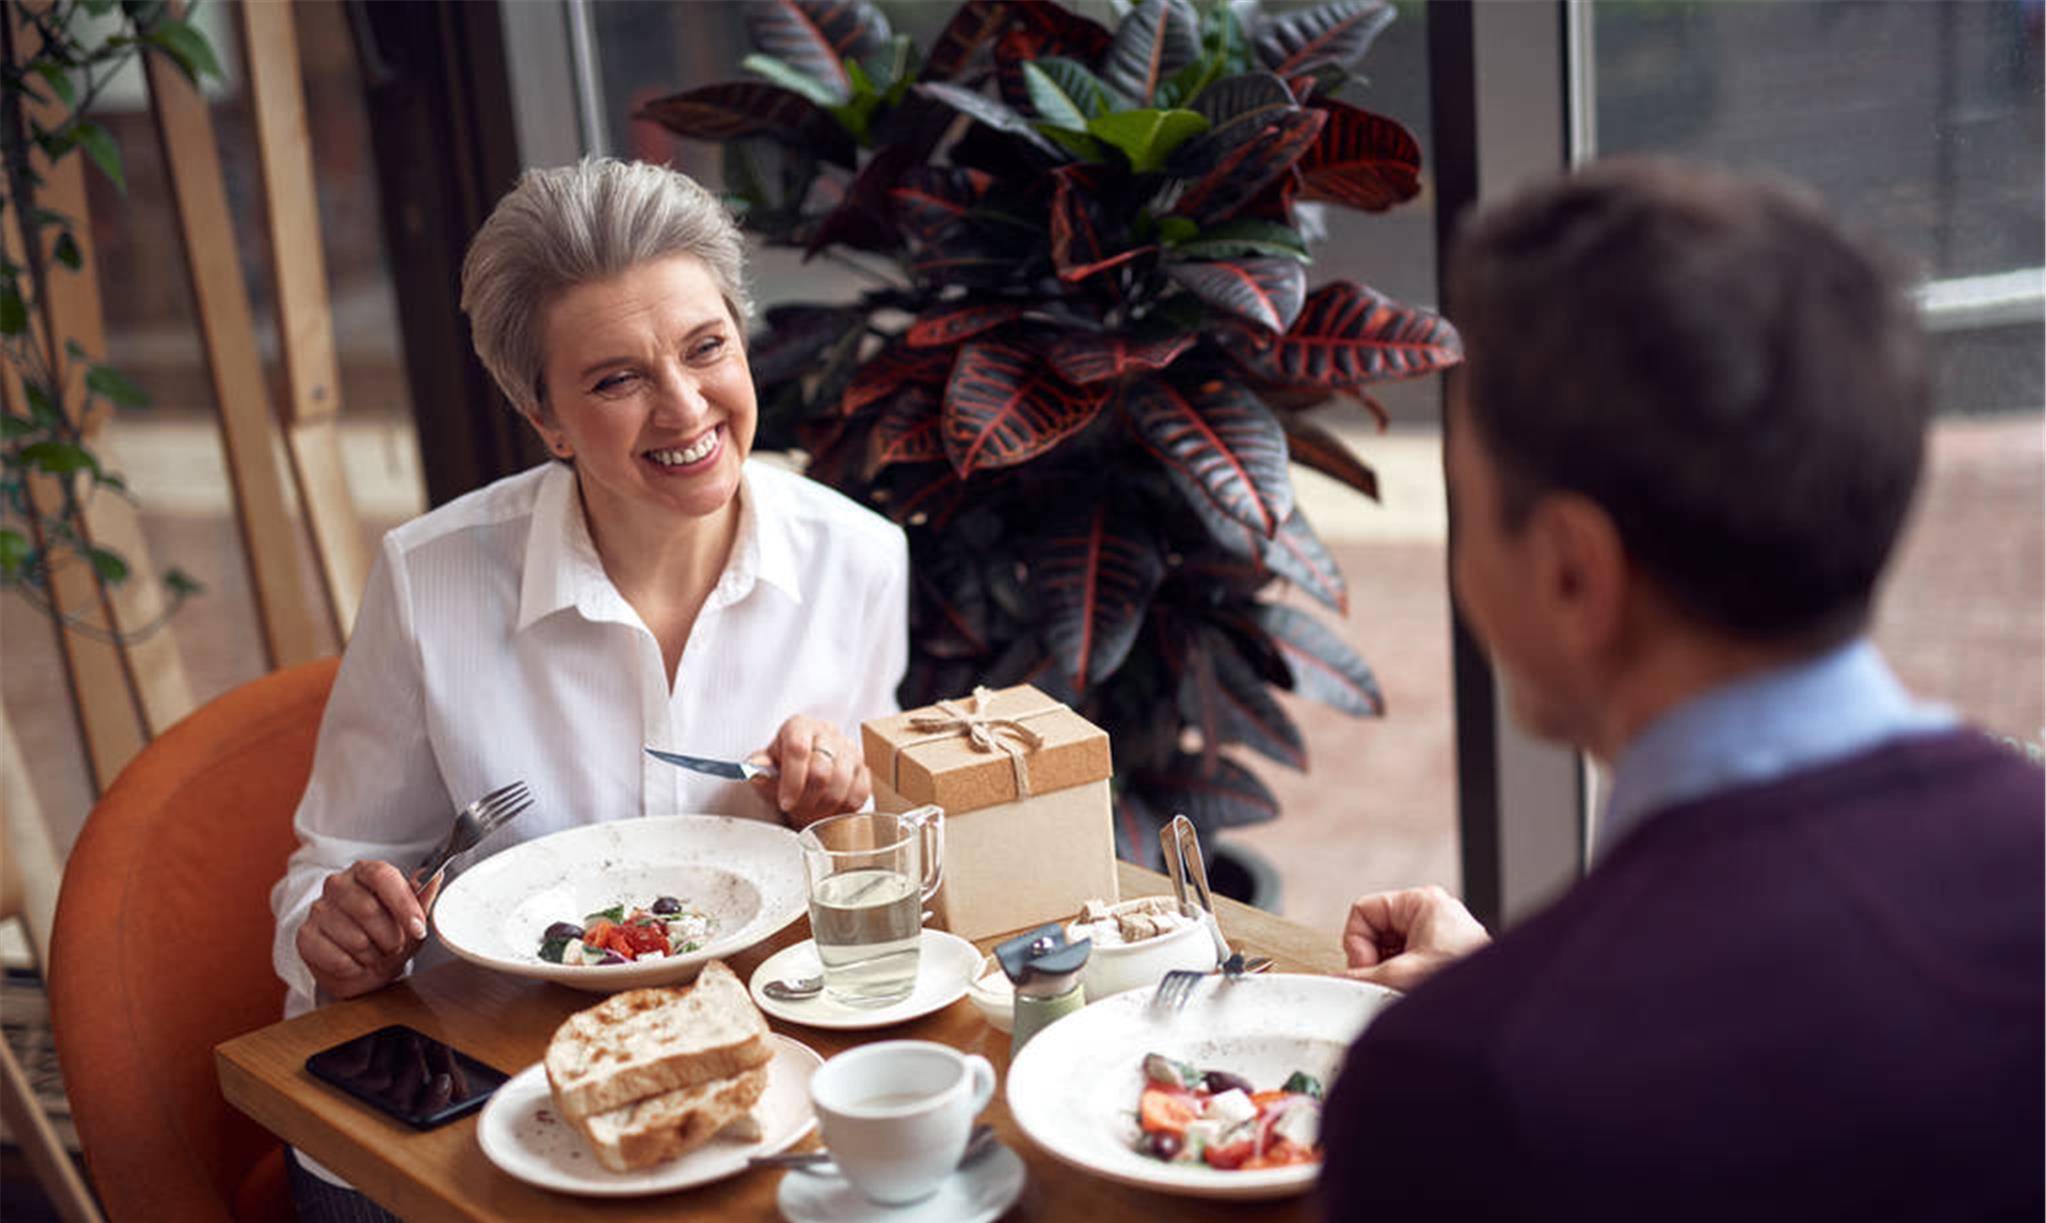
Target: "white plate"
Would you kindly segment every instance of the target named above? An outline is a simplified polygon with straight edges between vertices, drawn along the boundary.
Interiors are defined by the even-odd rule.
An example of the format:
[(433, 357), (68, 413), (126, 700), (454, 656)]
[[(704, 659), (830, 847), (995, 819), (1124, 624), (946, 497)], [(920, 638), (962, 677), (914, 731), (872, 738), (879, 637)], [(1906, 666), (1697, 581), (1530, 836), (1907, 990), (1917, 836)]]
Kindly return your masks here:
[(1012, 1151), (999, 1144), (969, 1167), (954, 1171), (929, 1198), (903, 1206), (885, 1206), (862, 1197), (830, 1164), (817, 1171), (788, 1173), (778, 1187), (777, 1204), (784, 1219), (794, 1223), (993, 1223), (1018, 1199), (1026, 1177), (1025, 1163)]
[(1199, 1164), (1169, 1164), (1134, 1151), (1144, 1055), (1155, 1051), (1204, 1069), (1226, 1070), (1249, 1079), (1259, 1089), (1277, 1088), (1296, 1069), (1331, 1085), (1349, 1044), (1398, 992), (1345, 978), (1304, 975), (1263, 975), (1228, 981), (1216, 975), (1202, 979), (1183, 1011), (1162, 1011), (1149, 1006), (1151, 991), (1131, 991), (1111, 997), (1056, 1022), (1034, 1036), (1010, 1064), (1004, 1092), (1013, 1118), (1030, 1138), (1060, 1161), (1113, 1181), (1171, 1193), (1214, 1198), (1273, 1198), (1309, 1190), (1321, 1170), (1319, 1164), (1224, 1172)]
[[(795, 834), (785, 827), (741, 818), (692, 815), (621, 820), (572, 828), (507, 848), (472, 866), (448, 884), (434, 908), (433, 921), (440, 938), (457, 956), (498, 970), (599, 992), (688, 981), (711, 958), (731, 956), (773, 935), (803, 912), (807, 903), (801, 857)], [(618, 904), (647, 905), (667, 894), (718, 919), (708, 943), (693, 953), (614, 965), (565, 965), (542, 960), (538, 952), (543, 931), (556, 921), (582, 922), (584, 915)]]
[(618, 1173), (604, 1167), (574, 1127), (555, 1113), (543, 1062), (526, 1068), (500, 1088), (482, 1110), (476, 1131), (486, 1157), (506, 1174), (542, 1188), (584, 1196), (633, 1196), (673, 1191), (728, 1177), (747, 1168), (748, 1157), (782, 1151), (811, 1131), (816, 1122), (808, 1097), (809, 1078), (823, 1062), (817, 1053), (791, 1038), (775, 1034), (767, 1087), (752, 1112), (762, 1127), (762, 1139), (749, 1142), (720, 1137), (675, 1159), (636, 1172)]
[(869, 1029), (902, 1022), (934, 1012), (962, 997), (982, 955), (972, 943), (947, 932), (923, 929), (916, 983), (908, 998), (882, 1007), (861, 1008), (838, 1002), (826, 992), (795, 1002), (772, 999), (763, 990), (768, 981), (821, 975), (821, 966), (813, 940), (806, 940), (777, 952), (756, 969), (750, 980), (750, 994), (762, 1010), (781, 1019), (814, 1027), (837, 1029)]

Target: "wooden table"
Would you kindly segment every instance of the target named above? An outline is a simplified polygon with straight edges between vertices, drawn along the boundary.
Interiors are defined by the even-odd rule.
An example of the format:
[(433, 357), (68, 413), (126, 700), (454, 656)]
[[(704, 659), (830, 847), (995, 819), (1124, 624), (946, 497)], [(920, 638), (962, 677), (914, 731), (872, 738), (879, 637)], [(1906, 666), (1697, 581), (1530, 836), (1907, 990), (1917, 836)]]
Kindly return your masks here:
[[(302, 1067), (311, 1053), (391, 1023), (406, 1023), (512, 1073), (539, 1060), (553, 1031), (568, 1014), (591, 1004), (592, 995), (554, 984), (514, 977), (463, 962), (438, 967), (361, 998), (335, 1004), (226, 1042), (215, 1051), (222, 1092), (232, 1104), (408, 1221), (471, 1220), (775, 1219), (779, 1170), (751, 1170), (713, 1184), (647, 1198), (605, 1199), (567, 1196), (529, 1186), (492, 1166), (477, 1143), (475, 1115), (422, 1133), (375, 1113), (312, 1078)], [(1057, 1162), (1021, 1134), (999, 1090), (983, 1117), (1027, 1164), (1028, 1182), (1009, 1219), (1110, 1221), (1164, 1218), (1309, 1219), (1314, 1213), (1307, 1197), (1259, 1203), (1226, 1203), (1163, 1195), (1113, 1184)], [(878, 1037), (932, 1040), (986, 1056), (1005, 1077), (1010, 1038), (988, 1026), (970, 1002), (963, 998), (930, 1016), (873, 1032), (814, 1029), (770, 1019), (771, 1026), (828, 1056)], [(1335, 971), (1343, 962), (1337, 938), (1218, 897), (1223, 930), (1236, 947), (1271, 956), (1285, 971)], [(807, 937), (807, 922), (797, 921), (763, 945), (730, 959), (743, 980), (771, 953)], [(1122, 863), (1120, 885), (1124, 898), (1168, 891), (1163, 876)]]

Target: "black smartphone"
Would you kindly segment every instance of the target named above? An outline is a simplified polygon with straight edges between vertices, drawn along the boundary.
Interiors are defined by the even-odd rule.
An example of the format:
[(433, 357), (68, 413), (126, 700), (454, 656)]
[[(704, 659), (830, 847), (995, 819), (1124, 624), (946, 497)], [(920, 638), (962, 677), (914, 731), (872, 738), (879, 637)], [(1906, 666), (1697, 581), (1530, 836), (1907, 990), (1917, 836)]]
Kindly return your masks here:
[(305, 1064), (308, 1072), (378, 1110), (417, 1129), (429, 1129), (475, 1111), (508, 1079), (508, 1075), (407, 1025), (394, 1024), (311, 1055)]

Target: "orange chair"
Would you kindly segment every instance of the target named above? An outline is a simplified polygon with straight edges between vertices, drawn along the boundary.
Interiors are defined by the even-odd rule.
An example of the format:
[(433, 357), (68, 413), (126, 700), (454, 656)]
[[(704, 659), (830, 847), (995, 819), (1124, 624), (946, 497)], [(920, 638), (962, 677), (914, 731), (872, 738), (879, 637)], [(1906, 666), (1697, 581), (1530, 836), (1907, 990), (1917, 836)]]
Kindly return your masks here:
[(54, 924), (49, 972), (53, 1030), (87, 1166), (111, 1220), (248, 1221), (293, 1219), (280, 1141), (224, 1101), (217, 1084), (214, 1045), (279, 1019), (285, 990), (271, 967), (273, 921), (267, 895), (296, 844), (291, 817), (310, 774), (317, 728), (338, 663), (331, 658), (286, 669), (228, 692), (188, 716), (148, 745), (121, 773), (90, 815), (68, 861)]

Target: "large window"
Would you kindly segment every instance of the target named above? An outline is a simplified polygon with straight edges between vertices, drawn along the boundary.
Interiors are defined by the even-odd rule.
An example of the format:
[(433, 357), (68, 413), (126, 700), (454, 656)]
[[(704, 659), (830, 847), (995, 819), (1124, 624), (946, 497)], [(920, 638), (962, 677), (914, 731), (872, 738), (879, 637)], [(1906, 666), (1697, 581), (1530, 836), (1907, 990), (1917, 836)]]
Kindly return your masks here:
[(2046, 660), (2042, 660), (2042, 467), (2042, 308), (2046, 174), (2041, 151), (2041, 5), (2013, 0), (1970, 2), (1639, 3), (1601, 0), (1595, 12), (1596, 148), (1601, 155), (1651, 150), (1782, 172), (1818, 189), (1835, 209), (1879, 237), (1915, 268), (1934, 345), (1937, 413), (1919, 503), (1889, 578), (1876, 626), (1877, 641), (1907, 684), (1998, 734), (2038, 745), (2046, 719)]
[[(1295, 468), (1296, 489), (1314, 526), (1344, 570), (1349, 586), (1349, 613), (1340, 619), (1301, 598), (1371, 663), (1388, 702), (1384, 719), (1359, 722), (1304, 701), (1287, 703), (1305, 735), (1311, 769), (1302, 775), (1257, 758), (1253, 765), (1282, 803), (1278, 821), (1227, 834), (1276, 866), (1285, 914), (1323, 927), (1339, 924), (1348, 902), (1363, 891), (1429, 881), (1458, 886), (1455, 773), (1439, 424), (1439, 381), (1373, 388), (1391, 421), (1383, 430), (1355, 403), (1328, 404), (1318, 422), (1342, 438), (1378, 474), (1382, 496), (1376, 504), (1313, 472)], [(611, 152), (675, 164), (709, 183), (719, 181), (719, 153), (630, 118), (644, 100), (684, 88), (740, 76), (739, 61), (749, 49), (740, 5), (632, 2), (589, 5), (605, 129)], [(1362, 62), (1369, 87), (1353, 87), (1346, 99), (1399, 120), (1414, 133), (1424, 153), (1423, 195), (1400, 209), (1374, 216), (1330, 208), (1308, 282), (1353, 278), (1415, 305), (1436, 304), (1433, 171), (1436, 153), (1429, 125), (1426, 5), (1405, 4)], [(752, 263), (759, 303), (852, 297), (859, 283), (848, 269), (786, 251), (758, 250)], [(881, 4), (894, 25), (926, 47), (957, 6), (916, 0)], [(1067, 6), (1107, 19), (1107, 5), (1078, 0)], [(1299, 0), (1266, 0), (1269, 13), (1307, 6)]]

